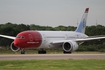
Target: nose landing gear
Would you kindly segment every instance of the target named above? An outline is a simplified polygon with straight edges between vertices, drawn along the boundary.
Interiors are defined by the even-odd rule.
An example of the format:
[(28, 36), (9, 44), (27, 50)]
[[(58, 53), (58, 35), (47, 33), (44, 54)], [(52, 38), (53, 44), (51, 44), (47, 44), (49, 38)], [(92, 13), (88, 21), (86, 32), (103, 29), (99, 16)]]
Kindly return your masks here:
[(21, 49), (21, 54), (25, 54), (25, 50), (23, 49)]

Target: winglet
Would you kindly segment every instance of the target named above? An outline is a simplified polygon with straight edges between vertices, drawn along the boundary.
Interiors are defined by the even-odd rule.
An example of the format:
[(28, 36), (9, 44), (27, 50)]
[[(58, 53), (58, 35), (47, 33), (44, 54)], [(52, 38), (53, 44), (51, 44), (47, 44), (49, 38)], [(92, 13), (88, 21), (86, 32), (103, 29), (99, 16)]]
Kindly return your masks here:
[(86, 8), (81, 20), (76, 30), (75, 29), (76, 32), (85, 33), (86, 23), (88, 13), (89, 9), (90, 8)]

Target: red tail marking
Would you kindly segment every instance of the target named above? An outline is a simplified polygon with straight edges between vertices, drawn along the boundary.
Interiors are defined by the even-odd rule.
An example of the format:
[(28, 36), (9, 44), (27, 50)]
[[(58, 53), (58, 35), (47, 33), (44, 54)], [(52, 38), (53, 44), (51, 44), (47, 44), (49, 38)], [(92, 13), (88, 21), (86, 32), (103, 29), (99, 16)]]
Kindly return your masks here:
[(85, 13), (88, 13), (89, 9), (90, 8), (86, 8)]

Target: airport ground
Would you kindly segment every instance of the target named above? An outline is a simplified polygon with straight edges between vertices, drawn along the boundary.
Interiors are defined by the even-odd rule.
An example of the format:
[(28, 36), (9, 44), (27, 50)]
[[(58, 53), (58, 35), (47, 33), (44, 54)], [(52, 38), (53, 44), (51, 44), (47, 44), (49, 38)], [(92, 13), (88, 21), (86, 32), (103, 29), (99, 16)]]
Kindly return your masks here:
[[(6, 69), (11, 70), (105, 70), (105, 52), (74, 52), (71, 54), (66, 54), (66, 55), (62, 53), (62, 51), (57, 50), (59, 51), (54, 50), (56, 51), (49, 50), (47, 54), (41, 54), (43, 55), (37, 54), (37, 50), (26, 50), (26, 54), (24, 55), (23, 53), (22, 55), (19, 53), (15, 53), (10, 50), (0, 50), (0, 70), (8, 70)], [(59, 58), (57, 59), (50, 59), (52, 58)], [(67, 60), (66, 58), (67, 56)], [(100, 58), (101, 57), (103, 58)], [(36, 58), (38, 59), (35, 59)]]

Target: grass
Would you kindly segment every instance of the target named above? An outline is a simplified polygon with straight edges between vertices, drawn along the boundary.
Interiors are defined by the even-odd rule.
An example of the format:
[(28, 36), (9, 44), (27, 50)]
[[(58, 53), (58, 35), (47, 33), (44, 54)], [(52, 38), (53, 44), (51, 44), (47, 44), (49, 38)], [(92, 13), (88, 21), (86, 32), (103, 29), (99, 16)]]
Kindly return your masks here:
[(0, 70), (105, 70), (105, 60), (14, 60), (12, 61), (0, 61)]
[[(89, 51), (85, 51), (81, 52), (75, 51), (77, 52), (72, 52), (72, 54), (105, 54), (105, 52), (96, 52), (92, 51), (94, 52)], [(0, 54), (20, 54), (20, 52), (17, 53), (12, 51), (11, 49), (0, 49)], [(63, 54), (63, 51), (60, 49), (56, 50), (46, 50), (47, 52), (47, 54)], [(34, 50), (36, 49), (32, 50), (26, 50), (26, 54), (37, 54), (38, 50)]]

